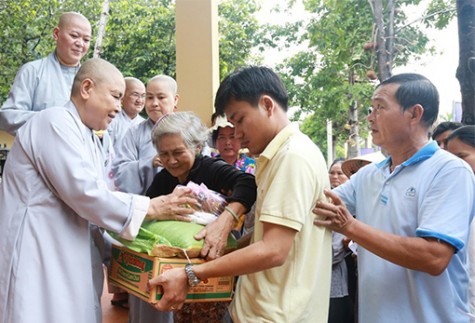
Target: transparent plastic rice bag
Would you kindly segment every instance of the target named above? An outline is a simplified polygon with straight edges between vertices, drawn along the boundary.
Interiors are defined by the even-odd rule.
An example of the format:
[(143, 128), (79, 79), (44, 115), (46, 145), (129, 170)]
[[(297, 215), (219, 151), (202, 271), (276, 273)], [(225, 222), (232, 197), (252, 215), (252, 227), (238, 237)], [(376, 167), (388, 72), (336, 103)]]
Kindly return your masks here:
[(223, 212), (225, 207), (227, 204), (224, 195), (209, 189), (203, 183), (199, 185), (191, 181), (185, 186), (191, 189), (193, 196), (197, 198), (201, 206), (196, 212), (188, 216), (192, 219), (192, 223), (196, 223), (206, 225), (213, 221)]

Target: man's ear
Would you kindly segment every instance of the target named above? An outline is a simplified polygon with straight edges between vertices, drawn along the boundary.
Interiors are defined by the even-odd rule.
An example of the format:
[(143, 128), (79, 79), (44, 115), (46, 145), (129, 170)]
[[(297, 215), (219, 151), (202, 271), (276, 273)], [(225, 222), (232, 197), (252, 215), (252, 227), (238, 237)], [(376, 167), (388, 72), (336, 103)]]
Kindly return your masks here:
[(92, 90), (94, 87), (94, 83), (91, 79), (87, 78), (88, 79), (83, 80), (80, 87), (80, 91), (81, 97), (85, 98), (89, 98), (90, 95)]
[(424, 109), (421, 104), (416, 104), (407, 110), (410, 114), (410, 118), (414, 120), (419, 122), (421, 120), (424, 113)]
[(273, 99), (270, 96), (266, 95), (262, 95), (260, 99), (259, 100), (259, 105), (266, 111), (268, 115), (272, 115), (274, 112), (275, 107), (275, 103)]
[(53, 30), (53, 38), (56, 42), (57, 41), (59, 37), (58, 34), (60, 30), (59, 27), (56, 26)]

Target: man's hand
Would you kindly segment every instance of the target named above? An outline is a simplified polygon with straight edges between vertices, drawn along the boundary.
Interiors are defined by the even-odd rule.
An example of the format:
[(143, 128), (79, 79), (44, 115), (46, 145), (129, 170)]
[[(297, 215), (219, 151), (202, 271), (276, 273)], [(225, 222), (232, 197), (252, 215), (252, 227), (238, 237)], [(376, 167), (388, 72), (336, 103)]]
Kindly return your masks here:
[(164, 311), (173, 311), (181, 309), (185, 301), (189, 288), (187, 276), (183, 268), (174, 268), (164, 272), (160, 275), (150, 280), (148, 284), (149, 288), (156, 286), (161, 286), (163, 291), (163, 295), (160, 301), (153, 305), (157, 310)]
[(313, 213), (319, 216), (314, 219), (314, 225), (326, 227), (332, 230), (346, 235), (345, 233), (352, 224), (356, 221), (352, 215), (348, 210), (345, 205), (337, 195), (332, 191), (327, 189), (323, 193), (332, 200), (332, 203), (328, 203), (323, 201), (318, 201), (314, 209), (313, 208)]

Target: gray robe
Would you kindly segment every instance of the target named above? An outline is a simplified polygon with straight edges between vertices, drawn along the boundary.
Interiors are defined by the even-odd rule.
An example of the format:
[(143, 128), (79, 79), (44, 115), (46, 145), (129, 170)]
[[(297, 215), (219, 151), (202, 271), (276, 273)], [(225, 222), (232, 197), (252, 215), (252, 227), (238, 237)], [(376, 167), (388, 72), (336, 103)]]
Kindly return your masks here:
[(0, 251), (2, 255), (0, 263), (0, 323), (19, 322), (23, 323), (80, 322), (101, 322), (96, 315), (96, 298), (92, 272), (91, 240), (89, 227), (91, 223), (116, 232), (128, 239), (134, 238), (148, 208), (150, 198), (108, 190), (104, 180), (101, 153), (96, 147), (91, 130), (82, 123), (73, 104), (68, 102), (68, 108), (50, 108), (39, 113), (21, 128), (10, 151), (0, 189)]
[(113, 145), (115, 151), (117, 150), (122, 138), (126, 133), (130, 127), (138, 124), (145, 120), (142, 116), (138, 115), (133, 119), (130, 119), (123, 109), (122, 109), (120, 113), (114, 119), (110, 124), (107, 129)]
[(80, 66), (74, 67), (61, 66), (55, 54), (51, 53), (47, 57), (24, 64), (17, 73), (13, 84), (7, 99), (0, 110), (0, 130), (3, 130), (13, 135), (16, 135), (16, 131), (30, 118), (37, 112), (53, 106), (64, 106), (69, 100), (71, 92), (73, 80)]
[[(119, 143), (113, 163), (113, 173), (115, 185), (118, 190), (138, 194), (144, 194), (152, 182), (154, 177), (162, 168), (156, 168), (152, 167), (152, 160), (156, 156), (157, 152), (152, 142), (151, 135), (153, 124), (148, 118), (137, 125), (130, 127)], [(173, 316), (172, 312), (161, 312), (155, 309), (148, 303), (130, 294), (129, 295), (129, 323), (146, 323), (150, 322), (165, 323), (169, 323), (173, 322)]]
[(157, 153), (156, 149), (152, 142), (151, 135), (153, 124), (151, 120), (148, 119), (135, 126), (131, 126), (127, 132), (123, 137), (116, 151), (112, 169), (115, 185), (118, 190), (131, 193), (144, 195), (147, 189), (152, 182), (154, 177), (162, 168), (160, 167), (157, 168), (152, 166), (152, 162)]

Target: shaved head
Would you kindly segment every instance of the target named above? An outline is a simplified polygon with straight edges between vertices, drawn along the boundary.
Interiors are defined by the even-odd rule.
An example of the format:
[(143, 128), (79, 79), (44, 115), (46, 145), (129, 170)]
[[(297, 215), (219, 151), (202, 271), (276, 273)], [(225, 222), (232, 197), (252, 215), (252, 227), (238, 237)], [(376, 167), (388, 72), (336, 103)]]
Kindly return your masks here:
[(81, 14), (77, 12), (66, 12), (61, 15), (59, 20), (58, 27), (61, 28), (65, 28), (65, 27), (70, 25), (73, 21), (76, 22), (81, 22), (89, 25), (90, 27), (90, 23), (89, 21), (86, 17)]
[(92, 80), (95, 84), (100, 85), (106, 82), (110, 82), (111, 79), (119, 78), (123, 79), (121, 72), (112, 64), (105, 60), (98, 58), (94, 58), (86, 61), (81, 65), (81, 67), (75, 77), (72, 90), (72, 96), (75, 96), (79, 91), (80, 87), (84, 80), (88, 79)]
[(85, 56), (90, 46), (91, 36), (92, 32), (91, 29), (91, 25), (87, 18), (81, 14), (76, 12), (66, 12), (61, 15), (58, 25), (53, 30), (53, 37), (56, 43), (56, 48), (55, 53), (60, 63), (65, 66), (77, 66), (80, 64), (80, 60)]
[(74, 80), (71, 98), (79, 114), (81, 121), (90, 129), (97, 130), (105, 130), (110, 123), (121, 110), (121, 102), (125, 89), (125, 84), (124, 79), (120, 71), (112, 64), (100, 58), (94, 58), (86, 61), (82, 64)]
[(171, 77), (167, 75), (158, 75), (149, 79), (148, 84), (158, 82), (165, 84), (166, 84), (167, 87), (172, 94), (172, 95), (176, 95), (177, 93), (177, 84), (175, 80)]
[(140, 80), (134, 77), (126, 77), (124, 78), (126, 85), (126, 87), (129, 87), (134, 84), (142, 84), (143, 86), (143, 82)]

